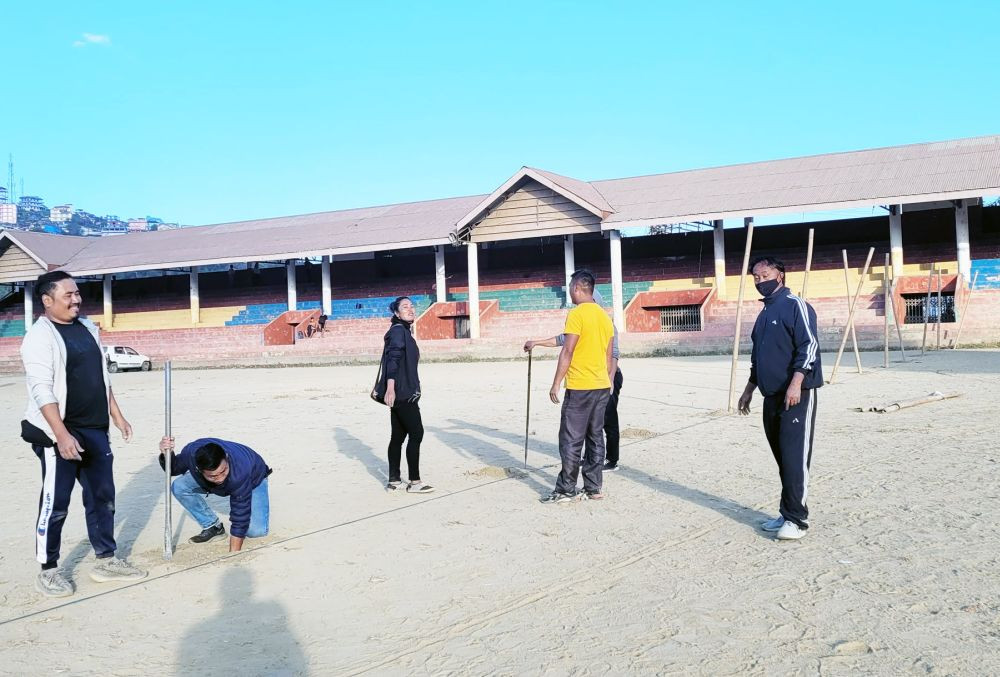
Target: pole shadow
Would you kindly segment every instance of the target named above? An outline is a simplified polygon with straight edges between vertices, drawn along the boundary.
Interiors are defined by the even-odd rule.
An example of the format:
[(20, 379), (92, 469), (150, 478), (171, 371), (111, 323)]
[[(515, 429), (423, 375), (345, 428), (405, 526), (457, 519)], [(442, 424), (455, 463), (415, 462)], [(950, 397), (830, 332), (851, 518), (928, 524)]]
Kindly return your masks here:
[(178, 646), (175, 674), (220, 675), (242, 674), (278, 676), (304, 675), (309, 673), (308, 660), (300, 644), (289, 627), (288, 616), (283, 606), (275, 600), (254, 599), (254, 578), (250, 570), (242, 567), (234, 567), (223, 574), (220, 592), (220, 610), (213, 616), (189, 628), (184, 634)]
[[(483, 435), (514, 444), (522, 448), (524, 443), (524, 436), (519, 434), (511, 433), (462, 420), (453, 418), (447, 420), (455, 429), (475, 431)], [(560, 457), (558, 444), (552, 443), (529, 437), (529, 451), (537, 451), (552, 457), (558, 460)]]
[(740, 524), (750, 527), (763, 537), (767, 537), (766, 533), (759, 530), (760, 523), (774, 517), (727, 498), (722, 497), (669, 480), (653, 476), (630, 467), (620, 466), (617, 474), (666, 494), (703, 508), (707, 508)]
[[(489, 466), (500, 467), (510, 467), (516, 470), (520, 470), (522, 459), (513, 457), (509, 452), (492, 443), (465, 433), (443, 428), (432, 428), (426, 429), (437, 437), (451, 450), (466, 458), (474, 459)], [(555, 478), (540, 469), (528, 467), (528, 471), (511, 473), (509, 476), (528, 485), (542, 495), (550, 493), (555, 485)], [(543, 484), (531, 475), (538, 474), (550, 483), (547, 485)], [(488, 453), (484, 454), (475, 453), (476, 449), (486, 449)]]
[(360, 462), (365, 468), (370, 476), (377, 482), (380, 487), (385, 487), (388, 481), (388, 459), (377, 456), (372, 448), (343, 428), (334, 427), (334, 438), (339, 452), (349, 459)]

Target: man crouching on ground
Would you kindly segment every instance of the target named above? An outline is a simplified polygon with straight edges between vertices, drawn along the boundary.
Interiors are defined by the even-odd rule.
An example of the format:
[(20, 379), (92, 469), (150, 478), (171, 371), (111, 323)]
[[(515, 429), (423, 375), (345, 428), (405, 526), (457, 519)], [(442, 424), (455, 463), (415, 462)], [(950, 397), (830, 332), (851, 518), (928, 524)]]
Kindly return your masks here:
[(172, 454), (171, 475), (180, 477), (172, 482), (171, 489), (173, 495), (202, 529), (201, 533), (189, 539), (191, 543), (203, 543), (225, 536), (225, 527), (204, 498), (209, 494), (230, 497), (230, 552), (239, 552), (246, 537), (255, 538), (267, 535), (269, 527), (268, 477), (272, 471), (254, 450), (241, 444), (216, 438), (201, 438), (188, 443), (179, 454), (174, 454), (174, 437), (163, 437), (160, 443), (159, 463), (164, 468), (164, 454), (168, 451)]

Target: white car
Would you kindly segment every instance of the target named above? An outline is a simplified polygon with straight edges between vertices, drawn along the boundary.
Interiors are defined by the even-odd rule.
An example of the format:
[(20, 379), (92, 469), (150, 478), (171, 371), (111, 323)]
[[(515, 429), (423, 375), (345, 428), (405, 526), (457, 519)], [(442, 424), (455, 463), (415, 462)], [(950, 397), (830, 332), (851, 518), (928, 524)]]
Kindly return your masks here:
[(104, 346), (104, 352), (107, 362), (109, 372), (115, 373), (121, 370), (132, 369), (137, 369), (143, 371), (149, 371), (151, 368), (151, 361), (149, 357), (139, 353), (130, 347), (117, 345)]

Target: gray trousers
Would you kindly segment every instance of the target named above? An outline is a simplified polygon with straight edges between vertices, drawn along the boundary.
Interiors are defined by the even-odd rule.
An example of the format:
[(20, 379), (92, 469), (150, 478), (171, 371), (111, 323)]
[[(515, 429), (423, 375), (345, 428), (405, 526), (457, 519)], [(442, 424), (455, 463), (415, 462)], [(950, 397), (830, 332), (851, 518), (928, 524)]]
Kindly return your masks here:
[(603, 478), (603, 467), (606, 452), (604, 436), (604, 425), (605, 413), (610, 393), (610, 389), (590, 390), (574, 390), (566, 389), (562, 405), (559, 438), (559, 446), (562, 468), (557, 479), (555, 491), (572, 495), (576, 493), (577, 478), (581, 468), (581, 449), (586, 441), (582, 465), (585, 492), (596, 492), (601, 490)]

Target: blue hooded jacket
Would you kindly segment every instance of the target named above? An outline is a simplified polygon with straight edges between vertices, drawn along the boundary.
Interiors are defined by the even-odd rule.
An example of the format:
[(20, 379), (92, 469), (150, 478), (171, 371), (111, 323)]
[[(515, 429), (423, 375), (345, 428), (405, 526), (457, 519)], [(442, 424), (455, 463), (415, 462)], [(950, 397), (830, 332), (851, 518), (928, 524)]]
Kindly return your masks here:
[(749, 381), (757, 386), (764, 396), (784, 394), (795, 372), (804, 374), (802, 389), (820, 388), (823, 384), (820, 350), (817, 338), (817, 320), (815, 311), (808, 303), (796, 296), (785, 286), (762, 300), (764, 307), (757, 318), (752, 333), (751, 373)]
[[(172, 454), (171, 467), (171, 476), (177, 476), (189, 472), (201, 488), (209, 493), (230, 498), (230, 535), (239, 538), (245, 537), (251, 519), (251, 497), (253, 490), (263, 482), (272, 472), (260, 455), (250, 448), (241, 444), (216, 438), (199, 438), (185, 445), (180, 454)], [(205, 479), (196, 466), (195, 453), (207, 443), (215, 443), (224, 450), (229, 467), (229, 472), (225, 480), (220, 484), (214, 484)], [(161, 467), (165, 464), (162, 453), (159, 458)]]

